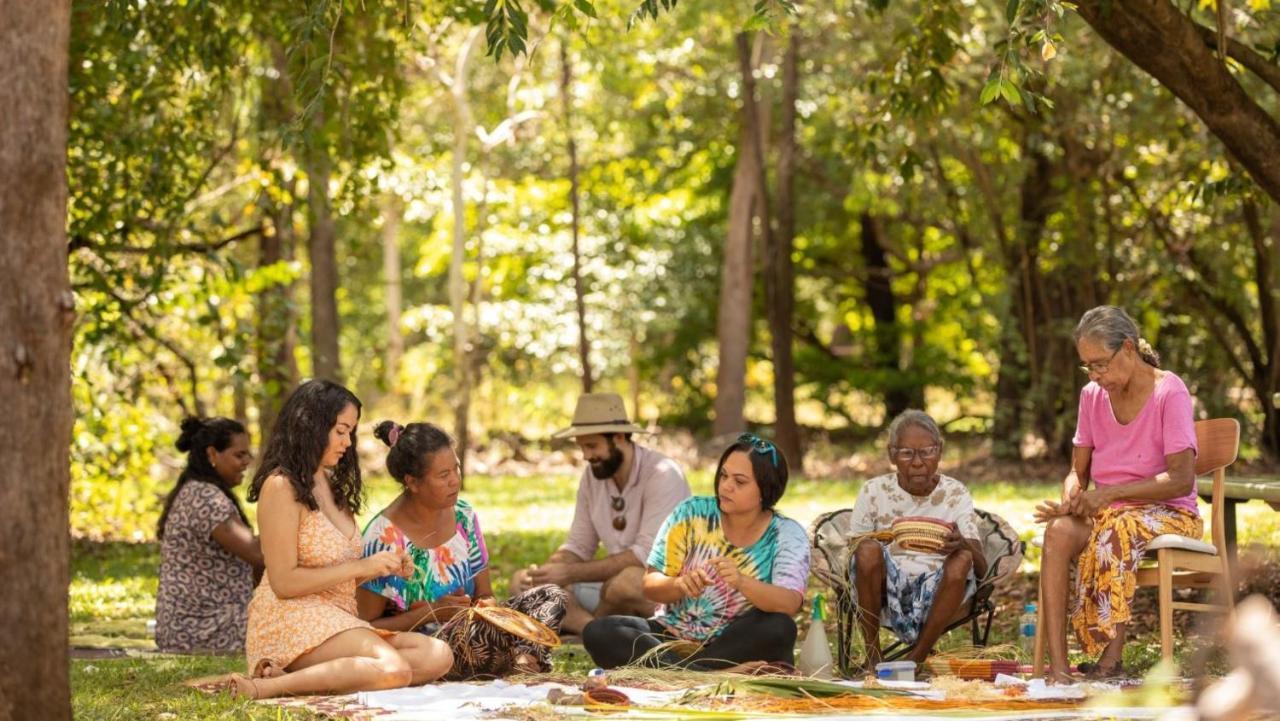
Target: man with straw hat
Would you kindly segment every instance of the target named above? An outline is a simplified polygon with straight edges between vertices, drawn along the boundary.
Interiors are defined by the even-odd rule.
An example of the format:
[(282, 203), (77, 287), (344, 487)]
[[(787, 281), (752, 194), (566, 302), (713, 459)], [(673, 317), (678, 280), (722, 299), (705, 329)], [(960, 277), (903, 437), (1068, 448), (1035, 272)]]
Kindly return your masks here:
[[(632, 434), (646, 432), (629, 421), (621, 396), (610, 393), (593, 393), (580, 396), (570, 427), (556, 433), (554, 439), (573, 438), (587, 463), (579, 484), (575, 510), (566, 541), (543, 564), (516, 571), (509, 586), (513, 595), (538, 584), (553, 583), (570, 590), (568, 608), (561, 627), (565, 633), (577, 633), (594, 618), (615, 614), (651, 616), (656, 607), (643, 596), (642, 581), (649, 552), (662, 523), (679, 502), (692, 495), (683, 471), (674, 460), (632, 441)], [(595, 560), (596, 551), (602, 543), (608, 556)]]

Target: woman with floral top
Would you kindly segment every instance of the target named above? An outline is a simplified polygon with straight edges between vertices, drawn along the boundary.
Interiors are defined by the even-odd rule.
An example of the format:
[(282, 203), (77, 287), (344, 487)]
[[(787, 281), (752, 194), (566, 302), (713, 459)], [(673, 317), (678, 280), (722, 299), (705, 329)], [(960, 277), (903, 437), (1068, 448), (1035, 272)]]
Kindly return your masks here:
[[(494, 606), (486, 546), (476, 513), (469, 504), (459, 498), (460, 468), (450, 435), (429, 422), (403, 426), (385, 420), (375, 428), (374, 435), (388, 445), (387, 471), (404, 485), (404, 492), (367, 524), (363, 536), (366, 557), (385, 551), (402, 552), (413, 562), (411, 576), (387, 575), (366, 582), (357, 591), (358, 612), (376, 628), (400, 631), (417, 630), (453, 643), (468, 643), (468, 648), (454, 648), (454, 666), (446, 676), (447, 680), (500, 676), (515, 671), (543, 672), (551, 670), (549, 650), (482, 623), (468, 634), (454, 633), (456, 625), (467, 621), (464, 611), (473, 606)], [(503, 604), (533, 617), (558, 632), (566, 607), (565, 590), (553, 585), (535, 586)]]
[(677, 506), (661, 527), (650, 555), (644, 583), (645, 596), (659, 605), (654, 617), (609, 616), (592, 622), (584, 630), (583, 643), (595, 662), (605, 669), (632, 663), (664, 643), (676, 640), (694, 642), (696, 650), (683, 658), (672, 650), (659, 652), (655, 662), (680, 665), (697, 670), (726, 669), (759, 662), (791, 664), (797, 630), (792, 616), (800, 609), (808, 578), (809, 552), (805, 531), (798, 523), (772, 510), (785, 491), (788, 475), (786, 460), (771, 442), (744, 433), (721, 455), (716, 474), (716, 497), (690, 497)]
[[(850, 577), (856, 592), (859, 619), (869, 669), (881, 660), (879, 632), (883, 612), (896, 636), (913, 645), (905, 659), (920, 663), (926, 659), (938, 639), (976, 589), (976, 579), (985, 575), (987, 563), (983, 553), (970, 495), (964, 484), (937, 471), (944, 443), (935, 420), (920, 410), (906, 410), (893, 420), (888, 431), (888, 455), (897, 470), (865, 482), (854, 506), (849, 534), (862, 537), (850, 557)], [(952, 525), (941, 551), (933, 553), (909, 550), (877, 539), (876, 535), (890, 530), (895, 520), (906, 517), (927, 517)]]

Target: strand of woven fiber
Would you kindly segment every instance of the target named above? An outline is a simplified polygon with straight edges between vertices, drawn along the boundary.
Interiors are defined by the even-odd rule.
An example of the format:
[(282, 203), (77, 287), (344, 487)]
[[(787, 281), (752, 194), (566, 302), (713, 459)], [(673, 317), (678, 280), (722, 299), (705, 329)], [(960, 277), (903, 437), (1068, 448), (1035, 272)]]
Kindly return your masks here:
[(822, 698), (781, 698), (761, 696), (736, 697), (730, 701), (719, 702), (735, 709), (754, 712), (792, 714), (820, 714), (826, 712), (871, 711), (914, 711), (934, 713), (959, 712), (971, 713), (994, 712), (1023, 712), (1068, 710), (1081, 708), (1081, 702), (1018, 699), (973, 701), (968, 699), (949, 699), (941, 700), (916, 697), (903, 697), (885, 698), (863, 695), (851, 695)]

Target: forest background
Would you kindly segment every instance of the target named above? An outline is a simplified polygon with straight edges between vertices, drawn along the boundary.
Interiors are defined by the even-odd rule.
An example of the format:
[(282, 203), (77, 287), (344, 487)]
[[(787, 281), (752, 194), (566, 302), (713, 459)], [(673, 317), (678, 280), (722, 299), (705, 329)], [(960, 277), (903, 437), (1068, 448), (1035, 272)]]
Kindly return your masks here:
[(928, 408), (970, 457), (1002, 463), (996, 481), (1060, 475), (1082, 383), (1069, 333), (1083, 310), (1103, 302), (1125, 306), (1197, 398), (1197, 415), (1240, 418), (1246, 462), (1273, 463), (1280, 454), (1276, 241), (1280, 238), (1280, 22), (1270, 0), (684, 0), (172, 0), (0, 0), (0, 397), (0, 566), (9, 588), (0, 611), (11, 631), (0, 645), (0, 715), (70, 717), (66, 635), (71, 538), (146, 540), (179, 463), (171, 443), (183, 414), (221, 414), (246, 419), (260, 448), (283, 397), (304, 376), (340, 379), (366, 400), (366, 416), (434, 420), (456, 434), (477, 487), (486, 474), (564, 469), (546, 440), (585, 388), (622, 392), (639, 419), (694, 456), (745, 427), (763, 431), (809, 476), (854, 477), (864, 469), (846, 459), (875, 449), (884, 420), (909, 405)]
[[(817, 476), (905, 407), (927, 407), (956, 436), (982, 440), (994, 459), (1064, 458), (1082, 383), (1070, 331), (1084, 309), (1106, 302), (1124, 306), (1198, 399), (1200, 415), (1241, 418), (1249, 457), (1275, 457), (1280, 445), (1273, 396), (1278, 389), (1275, 248), (1280, 222), (1274, 197), (1168, 87), (1103, 42), (1067, 3), (735, 3), (688, 0), (653, 22), (662, 2), (382, 4), (205, 3), (76, 3), (70, 41), (69, 264), (78, 313), (73, 350), (72, 529), (82, 535), (149, 538), (158, 500), (176, 472), (172, 442), (181, 416), (219, 414), (246, 420), (260, 447), (284, 396), (304, 376), (342, 380), (384, 416), (435, 421), (459, 437), (471, 471), (508, 471), (542, 450), (582, 389), (620, 391), (641, 421), (700, 444), (747, 427), (762, 428)], [(1200, 3), (1177, 15), (1201, 31), (1194, 39), (1259, 108), (1276, 111), (1277, 12), (1264, 0), (1221, 7)], [(1220, 58), (1211, 50), (1219, 28), (1257, 63)]]

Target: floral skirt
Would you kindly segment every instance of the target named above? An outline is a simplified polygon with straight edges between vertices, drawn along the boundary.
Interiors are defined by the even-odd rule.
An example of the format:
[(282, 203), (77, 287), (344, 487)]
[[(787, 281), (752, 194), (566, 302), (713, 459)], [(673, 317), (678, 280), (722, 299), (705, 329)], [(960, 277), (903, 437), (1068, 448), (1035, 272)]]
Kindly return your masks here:
[[(504, 677), (515, 670), (515, 662), (519, 656), (526, 654), (536, 659), (541, 673), (552, 670), (550, 649), (523, 639), (488, 623), (470, 618), (470, 614), (460, 613), (444, 623), (433, 635), (447, 643), (454, 654), (454, 665), (444, 678), (449, 681)], [(548, 584), (531, 588), (501, 604), (521, 612), (544, 624), (558, 633), (567, 607), (567, 594), (563, 588)]]
[(1088, 543), (1078, 560), (1075, 595), (1071, 615), (1072, 626), (1085, 652), (1096, 656), (1116, 635), (1116, 627), (1131, 620), (1138, 566), (1150, 541), (1158, 535), (1176, 534), (1199, 539), (1203, 532), (1203, 521), (1193, 512), (1157, 503), (1136, 506), (1108, 507), (1096, 515)]
[[(941, 564), (934, 570), (921, 573), (911, 573), (902, 569), (886, 544), (881, 546), (885, 574), (885, 588), (881, 616), (881, 625), (890, 629), (900, 639), (908, 644), (914, 644), (931, 612), (934, 599), (941, 585), (944, 570)], [(972, 569), (967, 577), (962, 604), (972, 598), (976, 591), (976, 577)], [(856, 581), (856, 556), (852, 556), (849, 568), (849, 583), (852, 588)], [(856, 590), (853, 597), (856, 605)]]

